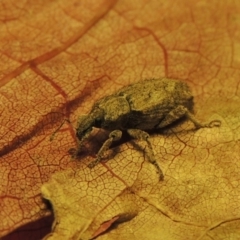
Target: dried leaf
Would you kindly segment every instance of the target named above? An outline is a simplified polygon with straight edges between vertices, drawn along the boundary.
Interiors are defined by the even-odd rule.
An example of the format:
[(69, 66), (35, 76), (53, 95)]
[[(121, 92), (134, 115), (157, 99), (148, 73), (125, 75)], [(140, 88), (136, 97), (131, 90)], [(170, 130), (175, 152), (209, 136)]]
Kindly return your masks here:
[[(225, 161), (221, 149), (239, 151), (238, 146), (234, 147), (231, 141), (232, 136), (225, 126), (218, 129), (204, 129), (188, 132), (184, 131), (164, 136), (154, 135), (151, 139), (154, 144), (157, 160), (162, 164), (165, 174), (165, 181), (160, 183), (154, 167), (146, 161), (140, 151), (130, 144), (122, 145), (115, 157), (102, 165), (98, 166), (91, 171), (84, 166), (69, 172), (62, 172), (54, 175), (48, 183), (43, 185), (42, 191), (45, 198), (49, 199), (53, 205), (55, 217), (55, 223), (52, 236), (45, 239), (59, 239), (62, 235), (66, 239), (91, 239), (104, 222), (117, 216), (131, 216), (117, 225), (117, 227), (102, 235), (97, 239), (159, 239), (159, 235), (164, 239), (195, 239), (200, 238), (205, 239), (216, 232), (215, 228), (222, 228), (223, 224), (236, 222), (228, 230), (230, 234), (237, 234), (236, 229), (239, 214), (236, 210), (238, 202), (233, 200), (239, 193), (237, 186), (239, 173), (235, 170), (240, 167), (233, 159), (238, 156), (233, 156), (232, 161)], [(229, 187), (229, 181), (233, 184)], [(142, 142), (137, 143), (144, 146)]]

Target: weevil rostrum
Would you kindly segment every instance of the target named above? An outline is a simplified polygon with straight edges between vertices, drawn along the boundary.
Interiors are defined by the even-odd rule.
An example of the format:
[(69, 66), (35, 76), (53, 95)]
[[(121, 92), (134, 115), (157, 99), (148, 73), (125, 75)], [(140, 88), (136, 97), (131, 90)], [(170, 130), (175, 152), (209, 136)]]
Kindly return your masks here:
[(185, 116), (195, 124), (196, 128), (220, 126), (220, 121), (216, 120), (206, 124), (202, 124), (196, 119), (192, 113), (193, 101), (193, 97), (189, 87), (187, 84), (179, 80), (167, 78), (163, 78), (159, 79), (151, 79), (138, 82), (122, 88), (113, 94), (102, 98), (93, 105), (92, 109), (88, 115), (84, 115), (79, 118), (76, 131), (76, 135), (79, 140), (79, 152), (82, 146), (83, 142), (87, 139), (91, 132), (93, 127), (100, 128), (110, 131), (109, 137), (103, 144), (99, 151), (98, 151), (96, 160), (87, 165), (92, 168), (100, 162), (104, 152), (110, 147), (113, 141), (118, 141), (122, 135), (122, 131), (126, 131), (129, 135), (135, 139), (141, 140), (145, 140), (149, 149), (149, 160), (156, 168), (159, 174), (160, 180), (163, 180), (164, 176), (162, 171), (154, 157), (152, 146), (149, 139), (149, 134), (145, 131), (163, 128), (169, 125), (175, 121)]

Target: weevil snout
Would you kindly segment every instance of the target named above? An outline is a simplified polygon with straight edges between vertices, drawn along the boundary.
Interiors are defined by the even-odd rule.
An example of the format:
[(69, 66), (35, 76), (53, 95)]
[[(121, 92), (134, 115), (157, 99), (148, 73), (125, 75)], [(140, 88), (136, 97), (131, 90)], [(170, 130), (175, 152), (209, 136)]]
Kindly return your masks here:
[(101, 119), (101, 114), (98, 112), (93, 111), (93, 112), (88, 115), (84, 115), (79, 118), (77, 126), (76, 133), (77, 138), (81, 141), (87, 138), (91, 131), (92, 131), (92, 127), (98, 127), (101, 125), (102, 117)]
[(76, 135), (77, 137), (80, 141), (84, 139), (85, 137), (86, 139), (86, 135), (88, 135), (92, 130), (93, 125), (94, 127), (94, 119), (92, 119), (90, 115), (84, 115), (79, 118), (76, 131)]

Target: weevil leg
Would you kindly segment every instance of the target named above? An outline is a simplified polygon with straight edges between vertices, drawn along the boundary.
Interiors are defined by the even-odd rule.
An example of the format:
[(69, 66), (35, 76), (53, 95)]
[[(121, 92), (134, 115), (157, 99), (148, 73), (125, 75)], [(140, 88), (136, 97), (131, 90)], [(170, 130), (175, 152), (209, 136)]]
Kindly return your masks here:
[(96, 160), (92, 161), (88, 166), (90, 168), (92, 168), (98, 164), (101, 160), (103, 153), (108, 150), (111, 145), (113, 141), (117, 141), (121, 139), (122, 135), (122, 132), (119, 130), (116, 130), (112, 131), (109, 135), (109, 137), (104, 143), (100, 149), (97, 154), (97, 156)]
[(139, 140), (143, 140), (147, 142), (148, 146), (149, 153), (148, 151), (149, 162), (155, 166), (159, 174), (159, 178), (161, 182), (162, 181), (164, 180), (164, 176), (162, 171), (160, 167), (156, 161), (154, 155), (151, 143), (149, 140), (149, 134), (146, 132), (139, 129), (128, 129), (127, 131), (129, 135), (135, 139)]
[(197, 128), (205, 128), (203, 127), (209, 128), (216, 127), (220, 127), (221, 123), (221, 121), (219, 120), (214, 120), (204, 124), (199, 122), (192, 113), (188, 112), (190, 111), (188, 109), (185, 114), (189, 120), (190, 120), (194, 123)]
[(172, 123), (178, 119), (184, 116), (185, 116), (191, 121), (192, 121), (197, 128), (210, 127), (218, 127), (221, 125), (221, 121), (218, 120), (214, 120), (209, 123), (205, 124), (203, 124), (197, 120), (193, 114), (185, 107), (181, 105), (180, 105), (174, 109), (167, 114), (166, 116), (157, 127), (158, 128), (162, 128)]

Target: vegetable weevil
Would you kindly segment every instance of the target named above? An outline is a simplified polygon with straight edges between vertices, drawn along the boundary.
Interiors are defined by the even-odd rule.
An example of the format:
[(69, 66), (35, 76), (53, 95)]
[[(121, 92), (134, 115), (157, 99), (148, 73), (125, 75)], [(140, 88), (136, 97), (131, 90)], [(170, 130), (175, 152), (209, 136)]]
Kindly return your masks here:
[(110, 131), (109, 137), (103, 144), (99, 151), (98, 151), (96, 160), (87, 165), (92, 168), (100, 162), (103, 154), (111, 145), (113, 141), (118, 141), (122, 135), (122, 131), (126, 131), (132, 138), (146, 140), (150, 153), (149, 161), (156, 167), (161, 181), (164, 177), (162, 171), (154, 157), (152, 146), (149, 140), (149, 134), (145, 131), (163, 128), (171, 124), (175, 121), (185, 116), (194, 123), (197, 128), (220, 126), (220, 121), (215, 120), (207, 124), (200, 123), (192, 114), (193, 102), (193, 97), (187, 84), (178, 80), (166, 78), (162, 78), (160, 79), (151, 79), (138, 82), (122, 88), (113, 94), (105, 97), (99, 100), (93, 105), (92, 109), (88, 115), (84, 115), (79, 118), (76, 131), (76, 135), (79, 140), (79, 152), (85, 139), (87, 139), (92, 130), (93, 127), (100, 128)]

